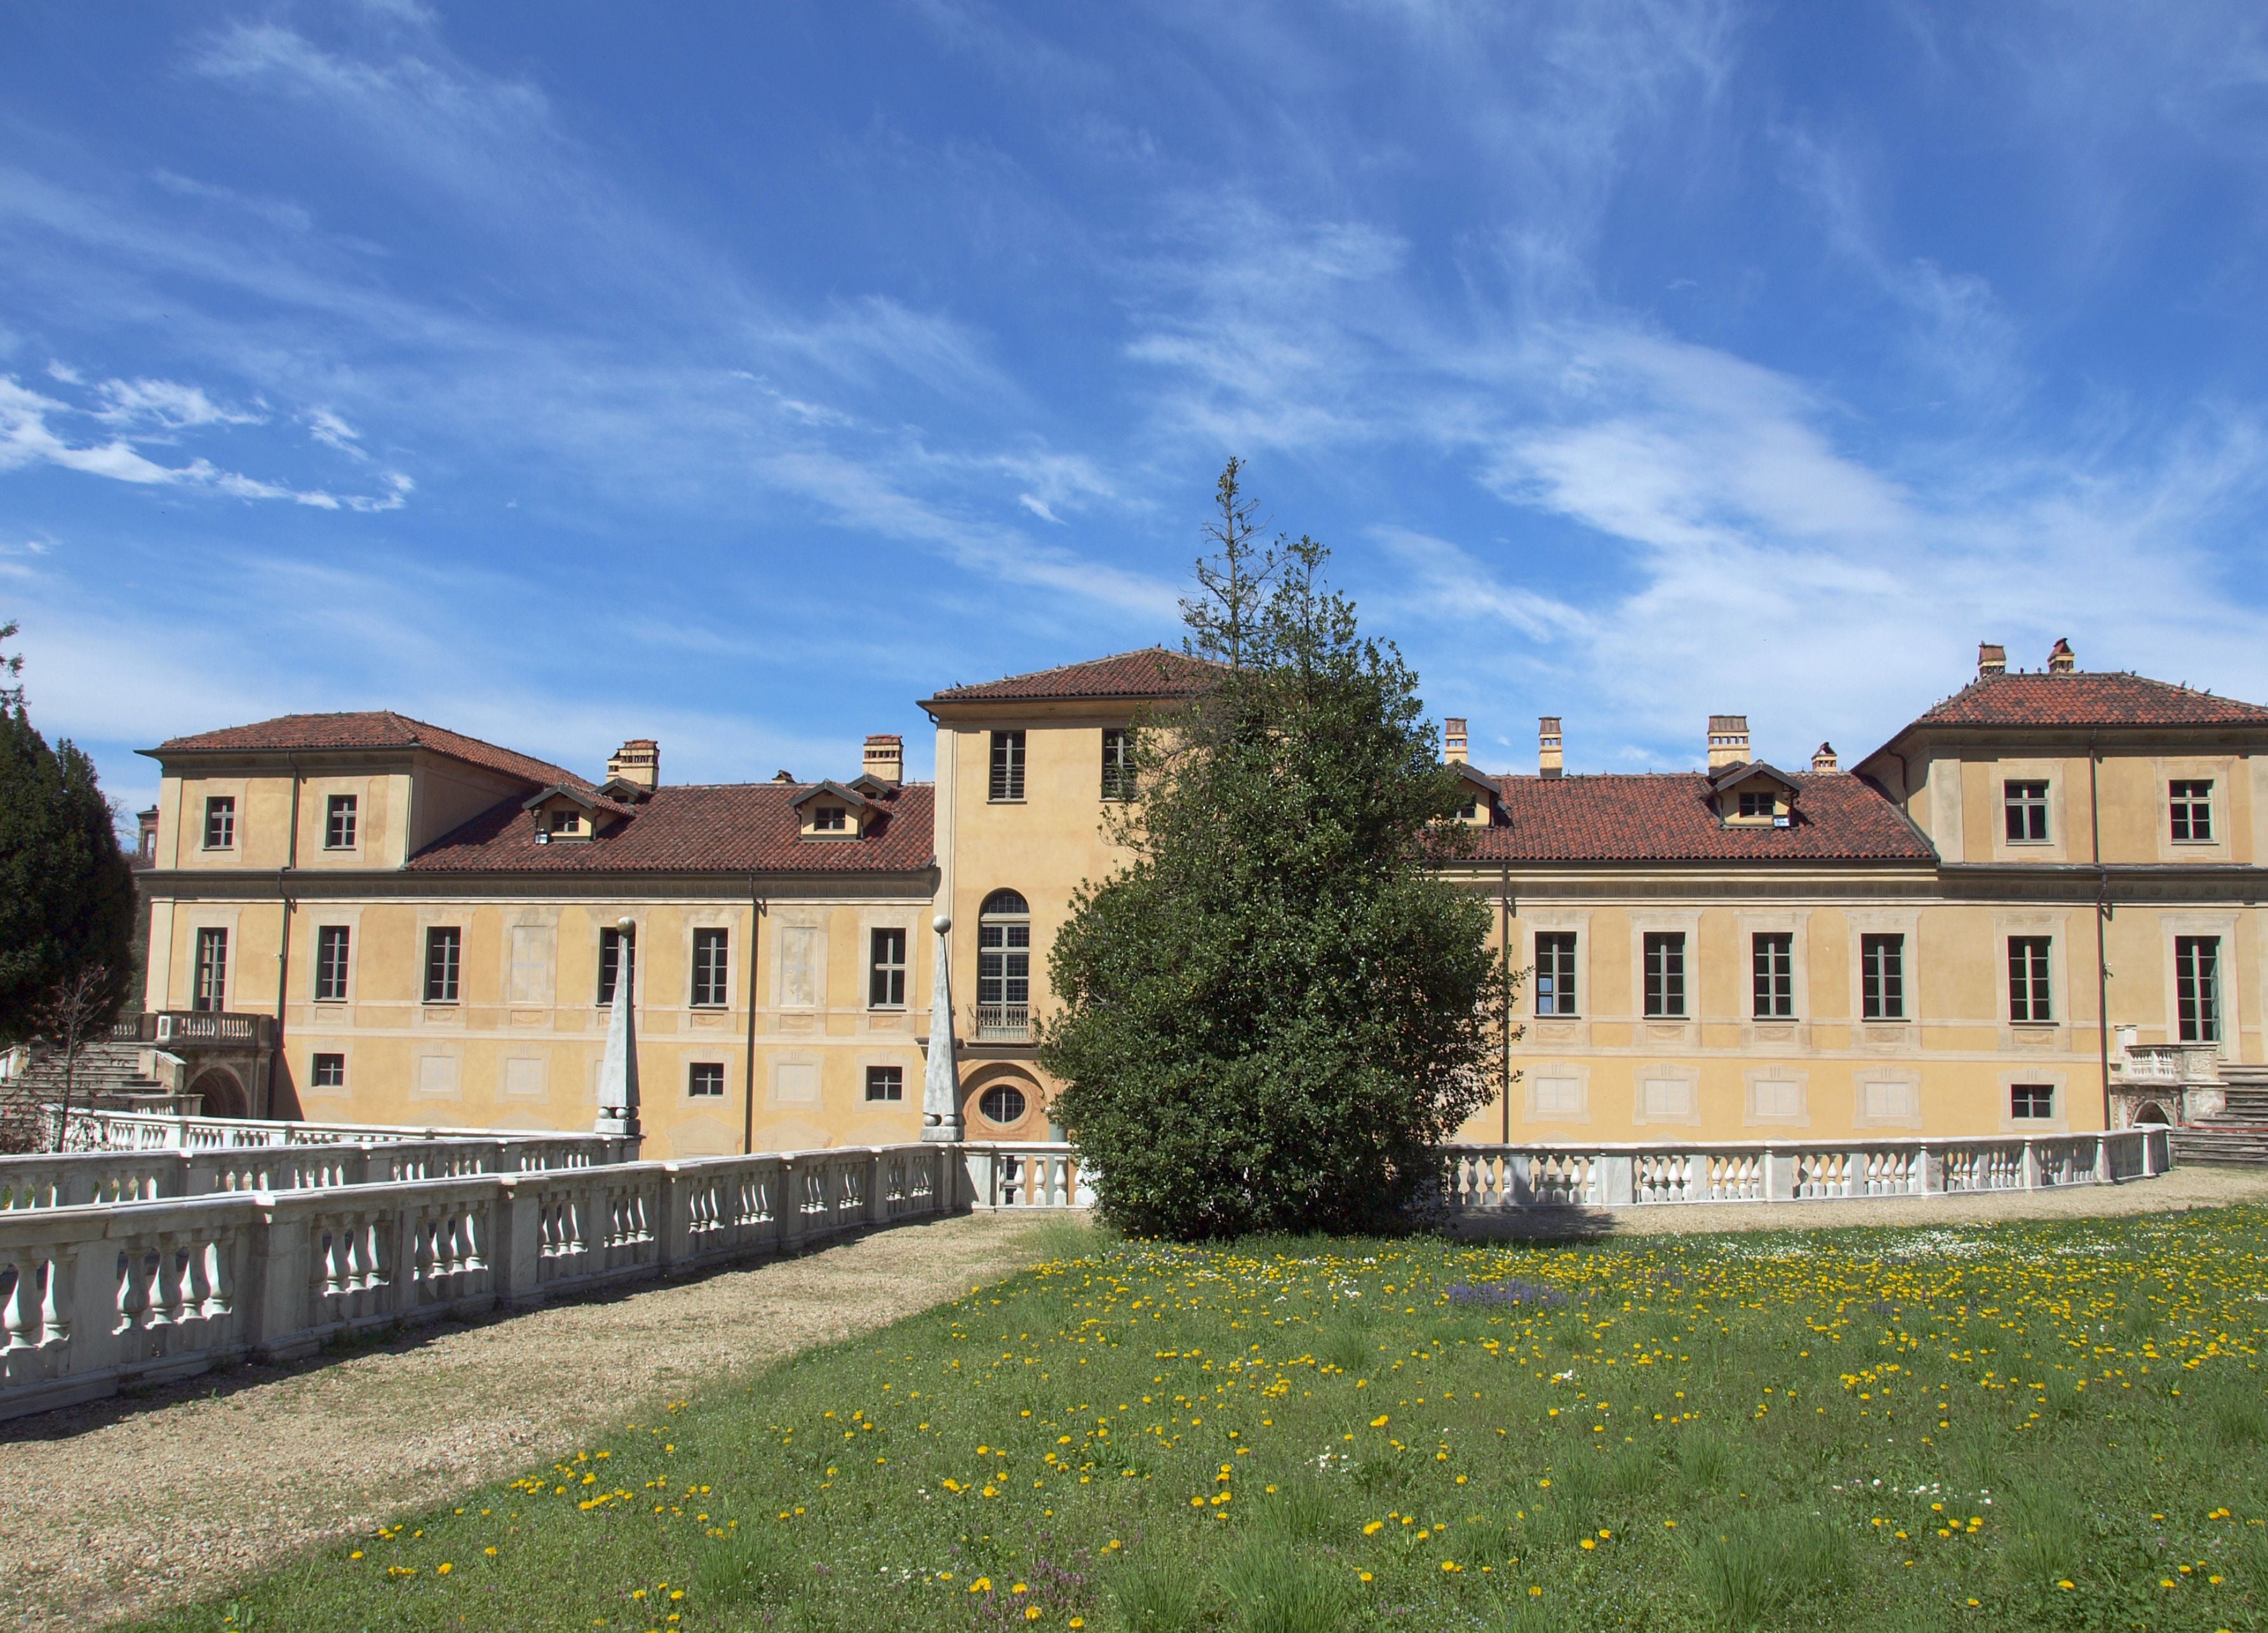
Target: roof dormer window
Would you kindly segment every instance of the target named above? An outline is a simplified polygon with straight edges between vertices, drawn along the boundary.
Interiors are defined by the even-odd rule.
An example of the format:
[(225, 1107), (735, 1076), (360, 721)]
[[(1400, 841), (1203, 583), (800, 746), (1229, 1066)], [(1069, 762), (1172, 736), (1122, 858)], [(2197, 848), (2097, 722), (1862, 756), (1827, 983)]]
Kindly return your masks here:
[(552, 836), (575, 836), (582, 832), (582, 814), (571, 806), (554, 808), (546, 813), (547, 819), (546, 832)]
[(799, 792), (790, 803), (798, 814), (800, 836), (806, 840), (843, 841), (865, 838), (870, 825), (882, 813), (883, 806), (859, 789), (865, 778), (848, 785), (828, 780)]
[(814, 832), (839, 834), (847, 832), (849, 826), (849, 812), (843, 807), (839, 805), (824, 805), (814, 806), (811, 813), (811, 825)]
[(1794, 803), (1798, 794), (1797, 783), (1762, 761), (1743, 761), (1720, 768), (1709, 777), (1714, 805), (1720, 820), (1729, 828), (1787, 828), (1793, 826)]
[(1769, 819), (1776, 813), (1776, 798), (1771, 791), (1746, 791), (1738, 794), (1738, 815), (1744, 820)]

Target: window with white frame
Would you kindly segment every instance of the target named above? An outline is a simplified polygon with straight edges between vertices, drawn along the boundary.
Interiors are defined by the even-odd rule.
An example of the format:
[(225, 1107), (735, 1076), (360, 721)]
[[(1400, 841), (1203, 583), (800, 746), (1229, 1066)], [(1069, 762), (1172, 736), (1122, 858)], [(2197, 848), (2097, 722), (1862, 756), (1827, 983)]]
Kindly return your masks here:
[(2010, 937), (2007, 943), (2011, 1020), (2016, 1022), (2046, 1022), (2052, 1019), (2050, 982), (2051, 937)]
[(2222, 1035), (2219, 988), (2220, 938), (2209, 936), (2183, 936), (2175, 938), (2176, 994), (2179, 1041), (2185, 1042), (2218, 1042)]
[(212, 796), (206, 798), (203, 844), (207, 850), (233, 849), (236, 821), (236, 802), (233, 797)]
[(1101, 732), (1101, 798), (1107, 801), (1122, 801), (1132, 798), (1135, 787), (1135, 767), (1133, 754), (1133, 733), (1129, 728), (1104, 728)]
[(317, 1088), (342, 1088), (345, 1086), (345, 1056), (340, 1053), (317, 1053), (313, 1056), (311, 1065), (311, 1085)]
[(1871, 1021), (1904, 1019), (1904, 934), (1868, 934), (1861, 937), (1861, 1017)]
[(2052, 1085), (2038, 1084), (2014, 1084), (2010, 1088), (2010, 1116), (2013, 1121), (2033, 1121), (2051, 1120), (2054, 1114), (2054, 1088)]
[(904, 1072), (902, 1067), (893, 1065), (869, 1065), (865, 1071), (865, 1098), (867, 1102), (902, 1102), (904, 1098)]
[(1017, 802), (1025, 798), (1025, 771), (1026, 732), (1020, 731), (995, 731), (990, 733), (989, 799), (993, 802)]
[(687, 1094), (689, 1099), (723, 1099), (725, 1092), (725, 1066), (720, 1063), (696, 1062), (689, 1063)]
[(461, 944), (461, 929), (452, 926), (430, 927), (426, 933), (423, 1001), (429, 1004), (453, 1004), (459, 1001)]
[(341, 925), (325, 925), (318, 927), (314, 980), (314, 1000), (320, 1002), (339, 1002), (347, 998), (350, 945), (350, 927)]
[(1793, 979), (1793, 934), (1789, 932), (1757, 932), (1752, 938), (1753, 1011), (1755, 1018), (1762, 1019), (1789, 1019), (1794, 1014)]
[(225, 1009), (226, 973), (229, 931), (224, 927), (205, 927), (196, 931), (195, 981), (193, 990), (193, 1010), (201, 1012), (220, 1012)]
[(1010, 1011), (1006, 1024), (1021, 1024), (1029, 1001), (1030, 930), (1028, 904), (1019, 893), (1005, 889), (993, 892), (983, 901), (979, 918), (977, 1003), (980, 1008)]
[(324, 845), (327, 850), (353, 850), (357, 844), (358, 806), (357, 796), (351, 794), (333, 794), (328, 798)]
[(869, 1008), (896, 1009), (905, 1006), (907, 933), (902, 928), (875, 928), (870, 933)]
[(1682, 1019), (1686, 1016), (1685, 967), (1685, 936), (1683, 932), (1653, 932), (1644, 935), (1643, 950), (1645, 965), (1644, 992), (1646, 1017), (1660, 1019)]
[(694, 930), (691, 1003), (694, 1007), (725, 1007), (728, 1001), (729, 966), (729, 931), (722, 928), (705, 928)]
[(2048, 783), (2036, 780), (2008, 780), (2004, 783), (2004, 820), (2006, 839), (2012, 843), (2045, 842), (2049, 838)]
[(1571, 931), (1538, 932), (1535, 938), (1535, 1004), (1537, 1016), (1571, 1016), (1579, 1013), (1576, 962), (1577, 933)]
[(2169, 781), (2171, 840), (2176, 842), (2210, 842), (2213, 837), (2211, 803), (2212, 783), (2211, 780), (2185, 779)]

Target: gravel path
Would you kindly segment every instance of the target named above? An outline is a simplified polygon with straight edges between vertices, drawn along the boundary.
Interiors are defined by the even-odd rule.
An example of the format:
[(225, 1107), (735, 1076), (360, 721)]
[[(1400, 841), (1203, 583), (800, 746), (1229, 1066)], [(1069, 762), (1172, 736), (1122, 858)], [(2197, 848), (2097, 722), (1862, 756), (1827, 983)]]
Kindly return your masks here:
[(892, 1229), (802, 1257), (468, 1326), (444, 1324), (349, 1357), (286, 1367), (248, 1366), (124, 1399), (50, 1413), (0, 1427), (0, 1628), (79, 1627), (225, 1589), (303, 1547), (377, 1525), (585, 1444), (587, 1434), (716, 1379), (880, 1327), (1020, 1269), (1039, 1256), (1033, 1220), (979, 1214)]

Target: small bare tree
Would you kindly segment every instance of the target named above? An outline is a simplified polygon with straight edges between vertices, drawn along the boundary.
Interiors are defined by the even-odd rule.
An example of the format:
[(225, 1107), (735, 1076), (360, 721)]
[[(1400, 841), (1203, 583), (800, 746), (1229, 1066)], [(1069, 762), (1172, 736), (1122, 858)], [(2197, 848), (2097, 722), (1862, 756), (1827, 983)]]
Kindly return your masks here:
[(66, 1150), (77, 1069), (91, 1043), (105, 1032), (117, 1006), (114, 974), (107, 964), (97, 962), (86, 966), (50, 988), (37, 1013), (38, 1033), (61, 1058), (63, 1073), (63, 1098), (53, 1136), (53, 1148), (57, 1153)]

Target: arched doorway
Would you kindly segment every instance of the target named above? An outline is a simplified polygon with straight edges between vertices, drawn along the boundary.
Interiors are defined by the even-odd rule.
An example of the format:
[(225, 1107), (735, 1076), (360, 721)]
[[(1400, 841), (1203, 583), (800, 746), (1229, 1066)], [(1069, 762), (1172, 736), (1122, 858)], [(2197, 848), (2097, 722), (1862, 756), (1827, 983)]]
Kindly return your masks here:
[(225, 1069), (216, 1067), (202, 1071), (190, 1085), (188, 1092), (202, 1096), (201, 1115), (227, 1119), (244, 1119), (249, 1115), (249, 1099), (235, 1076)]

